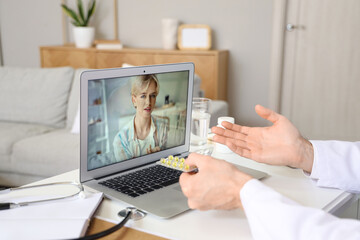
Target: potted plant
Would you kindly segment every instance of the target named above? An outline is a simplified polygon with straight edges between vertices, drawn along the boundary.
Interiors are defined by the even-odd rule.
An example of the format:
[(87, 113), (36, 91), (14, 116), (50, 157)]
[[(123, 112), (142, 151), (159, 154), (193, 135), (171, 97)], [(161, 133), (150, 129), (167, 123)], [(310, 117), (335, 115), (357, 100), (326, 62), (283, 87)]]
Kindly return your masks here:
[(86, 48), (91, 47), (94, 40), (95, 32), (94, 27), (89, 27), (89, 22), (91, 17), (94, 13), (96, 4), (96, 0), (91, 0), (88, 7), (86, 16), (84, 13), (84, 9), (83, 5), (82, 0), (77, 0), (77, 12), (71, 9), (64, 4), (61, 5), (64, 12), (72, 19), (72, 23), (74, 27), (73, 31), (75, 46), (81, 48)]

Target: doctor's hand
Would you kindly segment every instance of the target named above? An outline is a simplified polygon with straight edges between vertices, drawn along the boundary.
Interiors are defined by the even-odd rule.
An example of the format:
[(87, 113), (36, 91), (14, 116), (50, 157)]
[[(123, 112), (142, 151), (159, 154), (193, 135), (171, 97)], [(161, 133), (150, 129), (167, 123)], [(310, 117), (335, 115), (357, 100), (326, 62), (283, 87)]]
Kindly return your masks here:
[(256, 105), (255, 110), (259, 116), (273, 123), (273, 125), (268, 127), (249, 127), (232, 124), (228, 122), (223, 122), (222, 125), (225, 129), (218, 127), (213, 127), (212, 132), (216, 134), (214, 137), (214, 141), (220, 143), (225, 144), (233, 151), (241, 156), (263, 163), (275, 165), (285, 165), (302, 169), (308, 172), (311, 172), (313, 163), (313, 156), (314, 156), (312, 144), (307, 139), (303, 138), (297, 128), (285, 117), (275, 112), (260, 105)]
[(217, 209), (224, 209), (224, 210), (242, 207), (240, 197), (240, 191), (246, 182), (253, 178), (252, 177), (239, 171), (235, 166), (223, 160), (219, 160), (208, 156), (193, 153), (186, 159), (186, 164), (193, 166), (197, 166), (198, 170), (197, 174), (189, 173), (182, 173), (179, 180), (183, 193), (188, 199), (189, 208), (202, 210)]

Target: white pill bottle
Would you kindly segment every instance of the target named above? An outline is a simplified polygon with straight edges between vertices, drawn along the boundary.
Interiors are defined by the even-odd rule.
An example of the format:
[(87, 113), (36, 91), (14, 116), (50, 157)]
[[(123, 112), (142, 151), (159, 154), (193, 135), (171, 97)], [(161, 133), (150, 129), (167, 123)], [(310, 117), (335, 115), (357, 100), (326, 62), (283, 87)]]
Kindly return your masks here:
[[(218, 143), (216, 143), (215, 146), (216, 152), (221, 153), (232, 153), (232, 150), (227, 147), (226, 145)], [(218, 127), (225, 128), (220, 124), (225, 121), (227, 122), (234, 123), (235, 121), (233, 117), (232, 117), (222, 116), (224, 117), (219, 117), (217, 122), (218, 122), (217, 128)]]

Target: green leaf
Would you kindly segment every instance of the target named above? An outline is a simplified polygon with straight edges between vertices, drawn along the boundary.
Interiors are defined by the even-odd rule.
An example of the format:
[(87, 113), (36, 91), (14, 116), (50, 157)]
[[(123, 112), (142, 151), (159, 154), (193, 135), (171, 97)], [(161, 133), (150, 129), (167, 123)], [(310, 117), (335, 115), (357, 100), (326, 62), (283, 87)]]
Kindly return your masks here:
[(76, 26), (81, 26), (82, 23), (80, 22), (76, 13), (71, 9), (66, 6), (66, 5), (63, 4), (61, 5), (63, 10), (68, 16), (74, 20), (73, 24)]
[(93, 14), (95, 10), (96, 2), (96, 0), (93, 0), (91, 6), (88, 10), (87, 16), (85, 20), (85, 26), (87, 26), (89, 22), (90, 18)]
[(89, 6), (87, 14), (87, 15), (85, 18), (83, 4), (82, 0), (77, 0), (78, 15), (74, 10), (73, 10), (69, 8), (64, 4), (61, 5), (63, 9), (63, 10), (68, 16), (74, 20), (72, 23), (73, 25), (78, 26), (88, 26), (90, 18), (94, 13), (96, 4), (96, 0), (91, 0), (93, 1), (89, 2)]
[(72, 24), (77, 27), (81, 27), (83, 25), (78, 22), (72, 21)]
[(83, 7), (82, 0), (78, 0), (77, 2), (78, 10), (81, 22), (85, 24), (84, 13)]

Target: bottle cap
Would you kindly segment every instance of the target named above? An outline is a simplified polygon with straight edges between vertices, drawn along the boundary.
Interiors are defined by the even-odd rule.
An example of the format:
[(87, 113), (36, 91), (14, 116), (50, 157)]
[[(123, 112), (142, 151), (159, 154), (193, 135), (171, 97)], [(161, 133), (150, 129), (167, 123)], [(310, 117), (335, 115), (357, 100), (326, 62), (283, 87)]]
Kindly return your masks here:
[(229, 123), (234, 123), (235, 121), (233, 117), (232, 117), (222, 116), (224, 117), (219, 117), (218, 120), (218, 125), (222, 126), (221, 125), (221, 123), (224, 121), (231, 122)]

